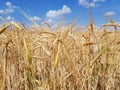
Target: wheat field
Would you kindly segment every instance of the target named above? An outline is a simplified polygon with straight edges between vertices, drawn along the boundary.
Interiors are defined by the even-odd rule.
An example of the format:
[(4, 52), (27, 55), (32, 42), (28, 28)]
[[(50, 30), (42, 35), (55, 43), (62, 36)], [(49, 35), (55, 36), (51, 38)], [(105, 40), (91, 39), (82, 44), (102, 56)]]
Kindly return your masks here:
[[(115, 29), (118, 27), (117, 24), (111, 23), (113, 24), (104, 24), (103, 27), (98, 29), (91, 24), (83, 31), (79, 27), (67, 25), (69, 26), (60, 27), (53, 31), (50, 27), (40, 27), (28, 28), (22, 25), (15, 23), (4, 24), (0, 29), (0, 90), (120, 90), (120, 31)], [(113, 26), (113, 30), (108, 30), (106, 27), (109, 26)]]

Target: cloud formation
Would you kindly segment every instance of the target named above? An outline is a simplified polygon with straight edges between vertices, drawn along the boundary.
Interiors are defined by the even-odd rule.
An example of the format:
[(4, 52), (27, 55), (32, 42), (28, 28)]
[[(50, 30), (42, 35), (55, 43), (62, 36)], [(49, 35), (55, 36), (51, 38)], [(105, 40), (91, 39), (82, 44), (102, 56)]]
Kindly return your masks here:
[(0, 10), (0, 14), (9, 14), (14, 12), (14, 9), (8, 8), (4, 10)]
[(55, 10), (49, 10), (46, 14), (47, 17), (54, 18), (64, 14), (67, 14), (72, 12), (70, 8), (66, 5), (65, 5), (61, 8), (63, 9)]
[(86, 7), (84, 8), (94, 7), (98, 5), (95, 3), (100, 2), (104, 2), (106, 0), (91, 0), (91, 2), (90, 2), (87, 0), (79, 0), (79, 5)]
[(103, 2), (106, 0), (93, 0), (93, 2), (100, 2), (98, 1)]
[(5, 3), (5, 4), (7, 8), (5, 9), (0, 9), (0, 14), (8, 14), (13, 13), (15, 8), (18, 8), (16, 6), (12, 5), (12, 3), (8, 1)]
[(110, 12), (106, 12), (105, 11), (104, 16), (111, 16), (115, 15), (115, 12), (113, 11), (108, 11)]
[(35, 17), (30, 17), (31, 20), (36, 21), (42, 21), (40, 20), (42, 19), (37, 16), (33, 16)]
[(6, 20), (14, 20), (14, 18), (10, 16), (8, 16), (7, 15)]
[(6, 6), (10, 7), (11, 9), (12, 7), (12, 3), (8, 1), (6, 2)]

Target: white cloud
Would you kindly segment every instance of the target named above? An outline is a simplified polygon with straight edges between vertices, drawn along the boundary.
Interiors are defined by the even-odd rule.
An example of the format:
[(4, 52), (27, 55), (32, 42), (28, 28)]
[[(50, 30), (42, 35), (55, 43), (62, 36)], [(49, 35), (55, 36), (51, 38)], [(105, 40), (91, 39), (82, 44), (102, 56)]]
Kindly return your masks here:
[(103, 2), (106, 0), (93, 0), (93, 2), (100, 2), (98, 1)]
[(115, 15), (115, 12), (113, 11), (108, 11), (110, 12), (105, 12), (104, 15), (107, 16), (111, 16)]
[(62, 5), (64, 6), (60, 9), (56, 10), (49, 10), (46, 14), (46, 20), (45, 21), (51, 25), (54, 25), (60, 18), (60, 16), (71, 13), (73, 11), (66, 5)]
[(41, 21), (41, 18), (40, 18), (36, 16), (32, 17), (30, 17), (31, 20), (36, 21)]
[(6, 20), (14, 20), (14, 18), (10, 16), (8, 16), (7, 15)]
[(86, 7), (86, 8), (98, 6), (97, 5), (96, 3), (99, 2), (104, 2), (106, 0), (91, 0), (91, 2), (90, 2), (87, 0), (79, 0), (79, 5)]
[(46, 22), (51, 23), (55, 23), (55, 20), (50, 18), (46, 20), (48, 21)]
[(72, 12), (70, 8), (68, 6), (64, 5), (62, 9), (61, 11), (60, 9), (61, 13), (62, 14), (66, 14)]
[(0, 10), (0, 14), (9, 14), (14, 12), (14, 10), (9, 8), (8, 9), (2, 10)]
[(11, 9), (12, 7), (13, 6), (11, 2), (7, 1), (6, 4), (6, 6), (10, 7)]
[(12, 2), (7, 1), (6, 4), (7, 7), (10, 8), (15, 9), (16, 8), (20, 8), (16, 6), (11, 3)]
[(47, 17), (51, 17), (52, 18), (57, 17), (64, 14), (68, 14), (68, 13), (72, 12), (70, 8), (66, 5), (64, 5), (62, 9), (56, 10), (49, 10), (46, 14)]
[(4, 13), (7, 14), (15, 12), (14, 11), (14, 10), (9, 8), (7, 9), (6, 9)]
[(8, 14), (13, 13), (15, 8), (19, 8), (13, 5), (12, 4), (12, 3), (8, 1), (4, 4), (8, 7), (7, 8), (3, 10), (1, 8), (0, 10), (0, 14)]
[(4, 13), (4, 10), (0, 10), (0, 14)]
[(84, 6), (84, 5), (88, 4), (87, 0), (79, 0), (79, 4)]

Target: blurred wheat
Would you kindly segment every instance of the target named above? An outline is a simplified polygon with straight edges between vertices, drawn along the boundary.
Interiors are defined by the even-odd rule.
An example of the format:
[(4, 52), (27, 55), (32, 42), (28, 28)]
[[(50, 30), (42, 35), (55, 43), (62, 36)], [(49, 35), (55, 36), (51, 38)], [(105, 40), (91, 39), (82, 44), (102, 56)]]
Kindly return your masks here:
[[(120, 90), (120, 33), (118, 30), (114, 31), (110, 31), (98, 30), (94, 27), (93, 23), (91, 20), (90, 27), (86, 27), (86, 29), (84, 32), (80, 32), (74, 24), (74, 29), (70, 26), (59, 28), (55, 31), (52, 31), (50, 27), (46, 28), (41, 27), (33, 28), (29, 30), (21, 25), (19, 25), (16, 23), (10, 23), (4, 26), (0, 30), (0, 89), (3, 90), (59, 90)], [(116, 28), (120, 25), (113, 23), (109, 24), (104, 24), (103, 27), (112, 26)]]

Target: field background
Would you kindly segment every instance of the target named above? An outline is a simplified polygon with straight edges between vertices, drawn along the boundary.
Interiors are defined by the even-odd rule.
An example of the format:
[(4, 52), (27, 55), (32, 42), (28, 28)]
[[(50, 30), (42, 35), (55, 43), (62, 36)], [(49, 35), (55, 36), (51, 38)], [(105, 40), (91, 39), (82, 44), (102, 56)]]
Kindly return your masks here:
[[(38, 27), (28, 28), (23, 25), (15, 23), (12, 23), (3, 25), (0, 29), (0, 89), (3, 90), (120, 90), (120, 31), (116, 29), (118, 25), (113, 23), (111, 24), (105, 24), (104, 27), (96, 28), (92, 23), (87, 27), (83, 30), (73, 24), (64, 27), (60, 26), (55, 30), (53, 30), (49, 27)], [(105, 26), (113, 26), (113, 30), (108, 30)]]

